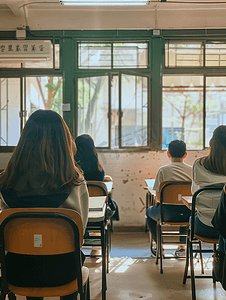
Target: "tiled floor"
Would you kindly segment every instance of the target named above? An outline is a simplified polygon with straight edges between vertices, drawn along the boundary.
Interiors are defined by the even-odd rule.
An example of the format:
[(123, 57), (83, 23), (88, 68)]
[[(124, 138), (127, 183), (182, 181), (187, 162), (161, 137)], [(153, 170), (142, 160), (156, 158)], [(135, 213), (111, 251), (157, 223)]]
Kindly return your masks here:
[[(184, 286), (182, 283), (185, 259), (164, 259), (164, 273), (160, 275), (159, 268), (155, 263), (155, 259), (151, 257), (149, 251), (148, 234), (143, 232), (132, 232), (128, 233), (114, 232), (112, 236), (112, 246), (109, 275), (107, 273), (107, 282), (108, 286), (107, 295), (107, 300), (171, 300), (191, 300), (190, 278)], [(215, 289), (211, 279), (196, 279), (197, 296), (197, 300), (215, 300), (226, 299), (226, 293), (222, 288), (219, 282), (217, 283)], [(101, 300), (101, 259), (92, 259), (88, 258), (84, 264), (90, 268), (91, 300)], [(205, 264), (211, 271), (211, 259), (205, 258)], [(200, 266), (197, 262), (196, 267), (196, 272), (200, 271)], [(18, 297), (18, 300), (24, 300), (24, 297)], [(58, 298), (51, 298), (55, 300)]]
[[(134, 300), (138, 299), (165, 300), (191, 300), (190, 278), (185, 285), (182, 283), (185, 259), (164, 259), (164, 273), (160, 275), (159, 268), (155, 263), (155, 259), (151, 257), (149, 251), (148, 234), (143, 232), (132, 233), (126, 233), (114, 232), (112, 236), (112, 246), (110, 266), (110, 271), (107, 277), (108, 286), (107, 295), (107, 300)], [(211, 299), (215, 300), (222, 299), (226, 299), (226, 293), (218, 282), (215, 289), (211, 279), (196, 279), (197, 296), (197, 300), (207, 300)], [(86, 264), (90, 269), (91, 289), (91, 299), (97, 300), (101, 299), (101, 265), (100, 261), (87, 259)], [(205, 258), (205, 264), (209, 269), (209, 273), (212, 265), (211, 259)], [(196, 272), (198, 273), (200, 269), (200, 265), (196, 263)], [(167, 254), (171, 251), (167, 249)]]

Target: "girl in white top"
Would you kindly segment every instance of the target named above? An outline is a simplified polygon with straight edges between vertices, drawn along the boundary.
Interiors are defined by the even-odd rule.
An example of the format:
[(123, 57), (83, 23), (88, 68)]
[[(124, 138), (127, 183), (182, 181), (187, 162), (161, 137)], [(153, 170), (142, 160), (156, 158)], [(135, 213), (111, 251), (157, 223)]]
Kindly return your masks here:
[[(210, 151), (209, 155), (205, 157), (199, 158), (194, 162), (193, 167), (192, 192), (193, 194), (199, 189), (208, 186), (222, 184), (222, 188), (226, 180), (226, 126), (222, 125), (215, 129), (212, 137), (210, 141)], [(197, 196), (196, 203), (197, 214), (195, 220), (195, 233), (202, 236), (216, 238), (219, 236), (211, 223), (213, 217), (217, 207), (220, 199), (221, 191), (203, 191)]]

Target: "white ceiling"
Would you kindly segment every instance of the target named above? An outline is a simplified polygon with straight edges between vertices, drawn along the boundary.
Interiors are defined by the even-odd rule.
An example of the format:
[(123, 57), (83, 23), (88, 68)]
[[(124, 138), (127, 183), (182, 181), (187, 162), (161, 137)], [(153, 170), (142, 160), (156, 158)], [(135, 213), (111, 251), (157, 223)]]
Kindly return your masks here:
[(16, 30), (16, 27), (29, 26), (31, 30), (90, 30), (94, 29), (98, 30), (125, 29), (132, 30), (136, 29), (138, 30), (145, 29), (149, 30), (154, 29), (177, 29), (214, 28), (226, 28), (226, 22), (225, 18), (226, 12), (226, 0), (211, 0), (207, 1), (201, 0), (169, 0), (165, 3), (158, 0), (151, 1), (150, 5), (144, 6), (100, 6), (96, 7), (78, 6), (64, 6), (60, 5), (58, 0), (50, 0), (46, 1), (36, 0), (0, 0), (0, 30)]

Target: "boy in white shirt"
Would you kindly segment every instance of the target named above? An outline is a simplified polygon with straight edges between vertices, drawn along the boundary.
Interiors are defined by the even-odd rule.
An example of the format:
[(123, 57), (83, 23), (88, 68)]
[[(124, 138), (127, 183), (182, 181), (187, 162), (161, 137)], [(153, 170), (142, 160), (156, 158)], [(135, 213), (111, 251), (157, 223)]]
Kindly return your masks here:
[[(172, 163), (165, 166), (160, 167), (157, 173), (153, 189), (156, 191), (156, 200), (159, 200), (160, 193), (159, 188), (161, 183), (167, 181), (192, 181), (192, 166), (188, 165), (183, 162), (187, 155), (186, 149), (186, 145), (183, 141), (179, 140), (174, 140), (169, 143), (168, 148), (167, 155)], [(167, 209), (164, 210), (164, 217), (165, 221), (183, 222), (188, 221), (190, 216), (191, 212), (186, 206), (167, 205)], [(156, 225), (159, 218), (160, 203), (157, 203), (157, 205), (148, 207), (146, 214), (147, 222), (147, 226), (150, 232), (152, 237), (152, 241), (156, 242)], [(175, 253), (175, 255), (180, 257), (185, 255), (185, 249), (183, 246), (179, 246)], [(185, 227), (180, 227), (180, 233), (187, 233), (187, 228)], [(152, 254), (156, 255), (156, 249), (152, 249)], [(181, 241), (184, 239), (181, 237)]]

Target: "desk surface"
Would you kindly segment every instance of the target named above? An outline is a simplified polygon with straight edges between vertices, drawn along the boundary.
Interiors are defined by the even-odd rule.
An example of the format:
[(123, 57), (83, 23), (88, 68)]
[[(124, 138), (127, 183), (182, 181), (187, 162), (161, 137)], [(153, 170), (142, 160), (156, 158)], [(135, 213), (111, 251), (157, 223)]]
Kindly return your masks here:
[(190, 210), (192, 207), (192, 196), (182, 196), (182, 201)]
[(107, 181), (109, 182), (104, 182), (105, 186), (106, 185), (108, 193), (110, 193), (112, 191), (113, 185), (113, 181)]
[[(88, 216), (88, 222), (98, 222), (103, 221), (105, 217), (106, 205), (106, 196), (100, 196), (98, 197), (89, 197), (89, 208), (91, 209), (95, 209), (95, 208), (99, 209), (95, 211), (96, 210), (89, 211)], [(102, 210), (99, 210), (100, 209)]]
[(154, 185), (155, 179), (145, 179), (145, 181), (148, 187), (153, 187)]

